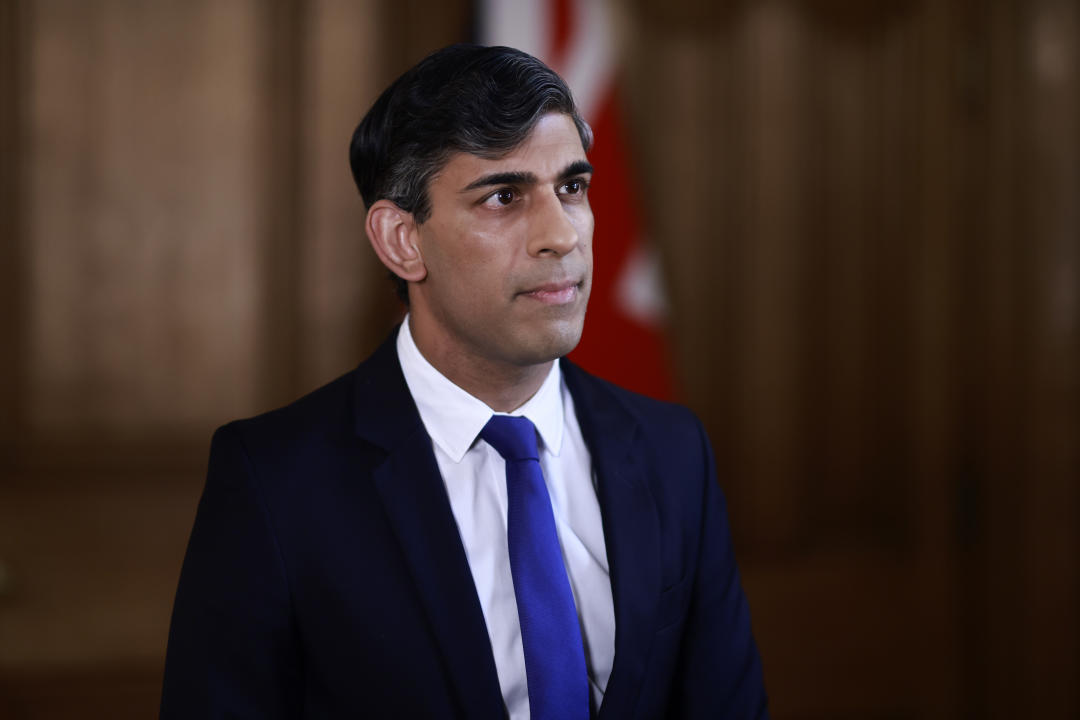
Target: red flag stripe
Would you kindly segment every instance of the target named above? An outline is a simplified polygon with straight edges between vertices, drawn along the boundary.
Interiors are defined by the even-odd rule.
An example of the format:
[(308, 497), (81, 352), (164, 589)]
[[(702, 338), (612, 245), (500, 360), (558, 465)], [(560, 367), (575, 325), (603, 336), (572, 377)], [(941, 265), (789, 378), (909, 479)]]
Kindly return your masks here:
[(572, 29), (573, 15), (571, 11), (571, 0), (552, 0), (551, 6), (553, 11), (552, 13), (550, 49), (546, 56), (557, 64), (562, 64), (569, 45)]

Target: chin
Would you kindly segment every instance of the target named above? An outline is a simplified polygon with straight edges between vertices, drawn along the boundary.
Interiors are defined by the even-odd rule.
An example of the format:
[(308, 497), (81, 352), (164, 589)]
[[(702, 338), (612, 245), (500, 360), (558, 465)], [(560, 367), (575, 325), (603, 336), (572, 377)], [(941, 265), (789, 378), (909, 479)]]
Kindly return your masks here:
[(551, 361), (569, 354), (579, 343), (582, 335), (583, 321), (577, 320), (550, 328), (527, 339), (527, 349), (526, 353), (529, 357), (525, 364), (533, 365)]

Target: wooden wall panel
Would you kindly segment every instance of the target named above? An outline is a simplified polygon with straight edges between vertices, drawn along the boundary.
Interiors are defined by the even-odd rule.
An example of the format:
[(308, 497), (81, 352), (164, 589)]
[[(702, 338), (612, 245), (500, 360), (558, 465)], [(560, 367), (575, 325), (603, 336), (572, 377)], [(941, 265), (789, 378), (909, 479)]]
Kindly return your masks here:
[(45, 491), (31, 487), (0, 487), (0, 558), (4, 561), (9, 580), (0, 595), (0, 677), (14, 669), (24, 673), (84, 667), (129, 665), (155, 672), (161, 667), (172, 599), (197, 497), (189, 485), (168, 477), (146, 477), (141, 484), (117, 483), (108, 477), (80, 476), (78, 486)]
[(26, 202), (23, 236), (28, 314), (26, 355), (28, 425), (39, 435), (73, 434), (89, 430), (122, 433), (200, 431), (223, 417), (252, 411), (256, 397), (253, 374), (259, 294), (256, 253), (258, 87), (253, 3), (173, 2), (153, 5), (119, 1), (99, 4), (44, 2), (28, 4), (23, 27), (27, 40), (26, 96), (21, 103), (25, 131), (22, 168)]
[[(21, 232), (23, 210), (22, 201), (20, 137), (22, 129), (17, 98), (21, 97), (23, 82), (23, 43), (21, 27), (21, 9), (18, 2), (0, 3), (0, 97), (6, 101), (0, 104), (0, 155), (5, 159), (0, 164), (0, 333), (6, 345), (16, 344), (23, 335), (22, 289), (23, 283), (21, 243), (17, 242)], [(21, 363), (15, 352), (0, 353), (0, 437), (9, 439), (0, 441), (0, 463), (6, 462), (11, 453), (11, 438), (16, 431), (16, 417), (21, 416)]]
[(2, 208), (3, 356), (0, 518), (0, 717), (149, 717), (155, 713), (173, 594), (202, 481), (211, 430), (220, 423), (283, 403), (357, 364), (366, 338), (385, 332), (389, 317), (373, 331), (365, 294), (377, 288), (390, 299), (389, 284), (374, 270), (362, 231), (363, 208), (349, 178), (346, 149), (350, 132), (381, 81), (381, 3), (131, 2), (82, 3), (46, 0), (2, 5), (3, 112), (5, 189)]
[(706, 11), (701, 3), (638, 3), (630, 86), (655, 239), (667, 265), (678, 359), (687, 400), (703, 416), (713, 437), (778, 717), (1019, 716), (1036, 706), (1041, 716), (1075, 713), (1074, 671), (1080, 639), (1065, 607), (1076, 602), (1077, 532), (1077, 247), (1076, 9), (1064, 2), (806, 2), (762, 0)]
[(805, 462), (804, 445), (798, 433), (797, 414), (785, 411), (804, 403), (798, 374), (804, 336), (799, 327), (804, 278), (800, 272), (809, 251), (804, 232), (807, 208), (806, 197), (800, 192), (807, 170), (805, 158), (803, 96), (807, 33), (796, 9), (784, 3), (763, 3), (747, 9), (740, 31), (747, 36), (742, 83), (746, 88), (747, 117), (741, 142), (747, 145), (747, 205), (735, 210), (745, 214), (742, 247), (736, 271), (739, 277), (739, 340), (727, 350), (735, 354), (740, 382), (734, 389), (732, 410), (739, 418), (740, 434), (733, 475), (755, 479), (741, 487), (747, 523), (765, 532), (756, 533), (756, 542), (764, 546), (766, 542), (795, 543), (800, 536), (801, 494), (797, 471)]
[(365, 211), (350, 174), (347, 150), (355, 126), (382, 89), (378, 81), (384, 64), (386, 33), (380, 31), (384, 12), (378, 1), (352, 2), (341, 0), (320, 0), (311, 4), (305, 39), (305, 73), (301, 136), (304, 181), (299, 187), (301, 206), (299, 267), (301, 312), (299, 384), (304, 388), (315, 388), (355, 366), (382, 338), (393, 301), (389, 280), (369, 245), (364, 231)]
[(1046, 479), (1036, 485), (1027, 511), (1029, 560), (1022, 577), (1029, 594), (1025, 604), (1031, 624), (1023, 654), (1032, 660), (1025, 664), (1025, 681), (1035, 712), (1080, 714), (1080, 685), (1059, 679), (1080, 677), (1080, 625), (1075, 608), (1080, 607), (1080, 9), (1074, 1), (1054, 0), (1031, 4), (1025, 26), (1024, 59), (1033, 80), (1029, 98), (1035, 113), (1025, 135), (1031, 138), (1030, 220), (1043, 245), (1036, 256), (1030, 319), (1033, 376), (1028, 395), (1031, 423), (1026, 474)]
[[(1013, 206), (1012, 228), (1001, 241), (1009, 253), (1004, 261), (1009, 277), (1011, 324), (1003, 329), (1009, 361), (1004, 381), (1012, 387), (1008, 464), (991, 472), (986, 484), (988, 516), (998, 521), (987, 528), (988, 542), (983, 559), (988, 606), (988, 654), (999, 661), (988, 668), (985, 703), (994, 715), (1074, 716), (1080, 713), (1080, 689), (1073, 679), (1080, 674), (1080, 629), (1074, 609), (1080, 605), (1080, 312), (1080, 88), (1080, 12), (1075, 3), (1049, 0), (1003, 7), (991, 15), (993, 37), (1011, 39), (1010, 67), (996, 57), (991, 67), (1012, 84), (1013, 112), (1002, 132), (1010, 132), (1016, 158), (1011, 173), (989, 173), (996, 198)], [(990, 212), (990, 223), (1000, 217)]]
[(394, 294), (363, 238), (363, 208), (348, 171), (347, 148), (352, 128), (391, 75), (437, 46), (462, 38), (465, 3), (441, 3), (438, 9), (384, 2), (167, 2), (30, 0), (3, 4), (0, 13), (3, 109), (0, 116), (5, 151), (0, 261), (3, 290), (0, 430), (0, 717), (147, 717), (155, 714), (173, 593), (202, 481), (210, 433), (215, 425), (286, 402), (354, 366), (394, 322)]
[(13, 718), (150, 716), (155, 712), (172, 595), (198, 495), (210, 430), (231, 416), (250, 413), (259, 406), (259, 328), (266, 288), (260, 271), (262, 187), (259, 181), (265, 94), (261, 71), (263, 11), (257, 3), (42, 2), (5, 4), (4, 47), (15, 55), (5, 96), (5, 141), (11, 140), (16, 203), (5, 211), (5, 300), (1, 330), (5, 349), (3, 466), (0, 474), (0, 689), (0, 715)]
[[(713, 428), (720, 457), (754, 548), (780, 543), (779, 550), (847, 533), (885, 545), (906, 541), (901, 507), (910, 502), (906, 465), (912, 452), (907, 335), (915, 327), (913, 294), (918, 286), (914, 238), (921, 222), (919, 125), (899, 119), (901, 109), (917, 117), (923, 110), (923, 78), (918, 75), (924, 19), (912, 9), (861, 19), (854, 29), (841, 19), (796, 3), (760, 3), (731, 14), (708, 33), (643, 34), (640, 74), (636, 74), (638, 126), (659, 127), (678, 116), (680, 133), (652, 133), (644, 144), (650, 193), (657, 205), (655, 234), (665, 253), (676, 310), (673, 317), (688, 397)], [(858, 480), (867, 472), (876, 475), (874, 487)]]

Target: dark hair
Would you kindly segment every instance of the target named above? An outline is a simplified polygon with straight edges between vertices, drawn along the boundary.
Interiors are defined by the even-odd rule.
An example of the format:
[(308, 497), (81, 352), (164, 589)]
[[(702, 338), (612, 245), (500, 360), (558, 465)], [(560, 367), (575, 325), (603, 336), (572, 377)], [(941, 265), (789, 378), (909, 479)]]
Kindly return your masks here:
[[(541, 117), (555, 111), (572, 117), (586, 152), (591, 146), (592, 133), (577, 109), (567, 84), (553, 71), (533, 56), (512, 48), (457, 44), (437, 50), (402, 75), (381, 94), (354, 132), (350, 146), (350, 168), (366, 207), (381, 199), (389, 199), (423, 224), (431, 214), (428, 184), (456, 151), (488, 158), (500, 158), (523, 142)], [(407, 303), (407, 282), (396, 277), (398, 296)]]

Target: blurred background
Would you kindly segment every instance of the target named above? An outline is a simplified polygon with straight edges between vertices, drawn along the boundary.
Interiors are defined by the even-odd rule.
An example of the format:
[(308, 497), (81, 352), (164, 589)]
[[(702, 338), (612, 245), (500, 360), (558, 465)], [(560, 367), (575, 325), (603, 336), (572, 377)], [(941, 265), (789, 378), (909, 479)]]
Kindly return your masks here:
[[(613, 4), (619, 99), (645, 233), (662, 264), (673, 393), (703, 417), (713, 440), (776, 718), (959, 718), (1080, 717), (1080, 95), (1080, 5), (1072, 0), (627, 0)], [(382, 87), (430, 50), (471, 36), (475, 18), (467, 1), (375, 0), (6, 0), (0, 7), (0, 717), (11, 718), (155, 717), (172, 598), (215, 426), (286, 402), (354, 367), (397, 320), (396, 300), (362, 233), (363, 209), (348, 172), (346, 149), (351, 130)]]

